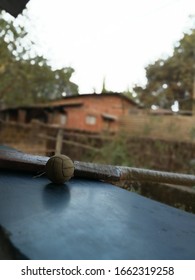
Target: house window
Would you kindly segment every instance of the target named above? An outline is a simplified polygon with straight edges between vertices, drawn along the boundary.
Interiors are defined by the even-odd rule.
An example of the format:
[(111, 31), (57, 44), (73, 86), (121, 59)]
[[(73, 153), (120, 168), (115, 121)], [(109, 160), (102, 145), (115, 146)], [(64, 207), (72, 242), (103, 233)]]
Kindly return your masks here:
[(60, 114), (60, 123), (61, 125), (65, 125), (67, 121), (67, 115), (65, 114)]
[(96, 117), (91, 115), (87, 115), (89, 116), (86, 116), (86, 124), (91, 125), (95, 125), (96, 123)]

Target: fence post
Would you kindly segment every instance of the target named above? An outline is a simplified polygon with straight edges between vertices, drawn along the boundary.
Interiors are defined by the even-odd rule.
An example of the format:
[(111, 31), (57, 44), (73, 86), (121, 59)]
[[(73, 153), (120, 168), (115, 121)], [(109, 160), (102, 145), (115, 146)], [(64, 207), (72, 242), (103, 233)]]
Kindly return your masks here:
[(63, 136), (63, 129), (59, 129), (57, 135), (56, 139), (55, 154), (60, 154), (62, 150), (62, 146)]

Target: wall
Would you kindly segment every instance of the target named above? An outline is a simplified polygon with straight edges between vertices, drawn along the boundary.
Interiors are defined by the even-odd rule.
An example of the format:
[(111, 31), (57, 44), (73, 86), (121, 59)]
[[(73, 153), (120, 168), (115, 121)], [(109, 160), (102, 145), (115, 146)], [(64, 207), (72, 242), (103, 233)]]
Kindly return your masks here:
[(184, 141), (188, 141), (192, 142), (195, 141), (195, 118), (190, 116), (183, 116), (179, 115), (167, 116), (137, 115), (127, 116), (121, 117), (119, 123), (121, 128), (127, 132), (129, 136), (136, 136), (147, 137), (156, 139), (175, 140)]

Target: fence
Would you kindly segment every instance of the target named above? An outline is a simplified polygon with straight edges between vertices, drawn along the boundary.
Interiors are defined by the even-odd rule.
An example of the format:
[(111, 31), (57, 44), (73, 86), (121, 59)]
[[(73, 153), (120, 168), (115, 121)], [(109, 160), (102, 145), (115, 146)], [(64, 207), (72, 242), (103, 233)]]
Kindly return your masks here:
[[(150, 118), (143, 117), (145, 118), (137, 118), (133, 119), (138, 122), (136, 127), (135, 123), (131, 126), (128, 120), (126, 118), (126, 131), (130, 131), (135, 136), (127, 142), (126, 152), (130, 152), (128, 156), (135, 159), (135, 163), (134, 166), (139, 167), (139, 163), (142, 167), (146, 162), (152, 164), (149, 168), (155, 169), (159, 160), (164, 161), (164, 166), (168, 167), (170, 172), (170, 166), (176, 166), (179, 172), (187, 171), (189, 161), (195, 157), (195, 144), (192, 142), (176, 142), (163, 140), (164, 143), (145, 138), (135, 137), (137, 127), (138, 126), (137, 134), (139, 137), (140, 128), (145, 129), (145, 124), (151, 125)], [(54, 127), (43, 124), (37, 121), (34, 121), (29, 124), (23, 124), (7, 122), (0, 122), (0, 144), (6, 144), (27, 153), (43, 155), (50, 155), (54, 153), (58, 145), (59, 127)], [(124, 180), (117, 182), (117, 185), (126, 188), (124, 189), (135, 190), (141, 194), (179, 208), (195, 213), (195, 205), (194, 200), (195, 196), (195, 192), (194, 188), (190, 188), (178, 186), (171, 186), (163, 184), (142, 182), (132, 183), (128, 180)], [(62, 152), (70, 156), (73, 160), (86, 158), (86, 153), (89, 151), (97, 151), (101, 150), (104, 144), (114, 140), (114, 137), (102, 135), (76, 132), (64, 130), (61, 138)], [(188, 126), (184, 127), (183, 133), (186, 128), (186, 133), (191, 131), (192, 127), (189, 126), (190, 121), (187, 121)], [(156, 128), (162, 126), (159, 116), (152, 123), (159, 122)], [(176, 119), (185, 121), (185, 117)], [(184, 139), (192, 140), (188, 133), (188, 137)], [(182, 132), (178, 131), (177, 136)], [(140, 162), (140, 154), (142, 161), (144, 162)], [(182, 124), (178, 121), (177, 125)], [(156, 134), (156, 138), (158, 136), (161, 134)], [(178, 155), (175, 156), (175, 150)], [(181, 160), (179, 160), (178, 154), (181, 158)], [(125, 128), (124, 123), (123, 121), (123, 128)], [(152, 163), (151, 158), (155, 161)], [(177, 162), (177, 167), (174, 162)], [(147, 135), (150, 136), (149, 132)], [(155, 131), (153, 127), (153, 132)]]
[(37, 120), (33, 120), (32, 122), (27, 124), (15, 122), (0, 122), (0, 144), (8, 145), (18, 150), (28, 153), (40, 155), (48, 155), (50, 156), (55, 153), (59, 131), (62, 131), (62, 151), (70, 156), (74, 158), (74, 155), (78, 155), (80, 157), (88, 151), (97, 151), (103, 144), (103, 142), (110, 138), (98, 134), (92, 133), (88, 133), (81, 131), (76, 132), (71, 130), (62, 129), (58, 126), (47, 125)]
[(46, 154), (46, 141), (45, 139), (41, 139), (38, 135), (39, 135), (40, 131), (46, 131), (46, 127), (45, 129), (44, 126), (40, 126), (39, 122), (34, 121), (36, 122), (31, 122), (30, 124), (26, 124), (14, 122), (1, 122), (0, 125), (0, 144), (2, 144), (10, 146), (18, 150), (28, 153), (44, 155)]

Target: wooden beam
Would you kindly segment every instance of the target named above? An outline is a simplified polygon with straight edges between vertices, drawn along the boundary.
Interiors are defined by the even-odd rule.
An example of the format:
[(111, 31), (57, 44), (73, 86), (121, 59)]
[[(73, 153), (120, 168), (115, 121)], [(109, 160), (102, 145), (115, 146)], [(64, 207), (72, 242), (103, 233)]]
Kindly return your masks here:
[[(143, 182), (153, 182), (173, 184), (187, 186), (195, 186), (195, 176), (193, 175), (165, 172), (151, 170), (145, 169), (128, 167), (107, 165), (92, 163), (82, 162), (78, 161), (74, 161), (75, 170), (74, 175), (75, 177), (79, 177), (109, 181), (123, 181), (136, 182), (134, 181)], [(49, 157), (26, 154), (12, 150), (0, 150), (0, 169), (17, 170), (25, 172), (39, 173), (44, 172), (45, 165)]]
[[(74, 146), (90, 150), (97, 152), (101, 151), (100, 150), (99, 148), (96, 148), (92, 146), (80, 143), (75, 141), (67, 140), (62, 140), (62, 145), (63, 143), (65, 144)], [(39, 137), (46, 140), (50, 140), (55, 142), (56, 140), (56, 138), (54, 137), (41, 134), (39, 134), (38, 137)]]

